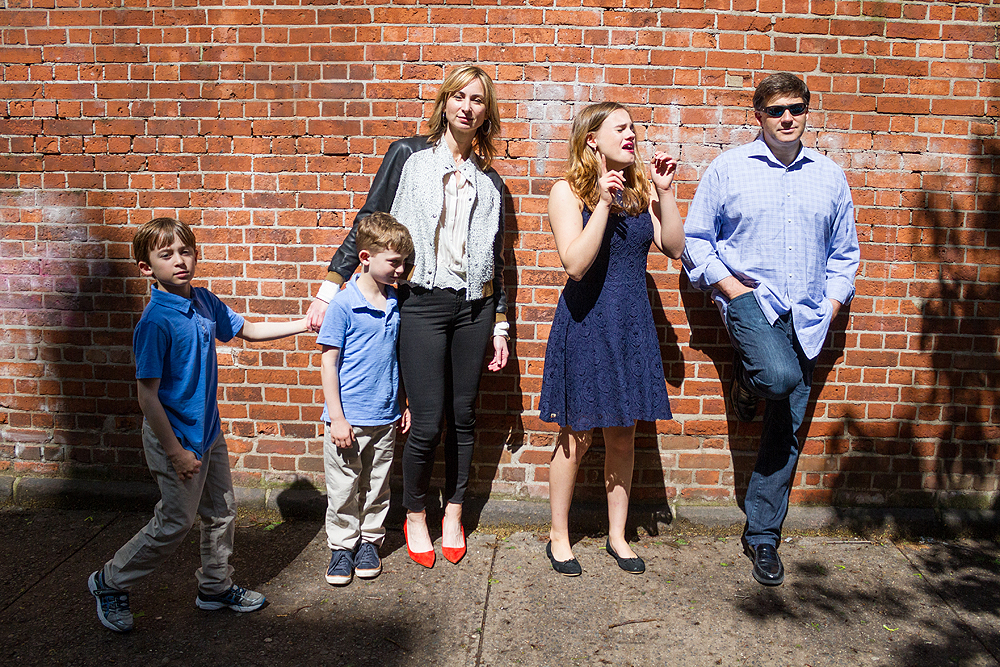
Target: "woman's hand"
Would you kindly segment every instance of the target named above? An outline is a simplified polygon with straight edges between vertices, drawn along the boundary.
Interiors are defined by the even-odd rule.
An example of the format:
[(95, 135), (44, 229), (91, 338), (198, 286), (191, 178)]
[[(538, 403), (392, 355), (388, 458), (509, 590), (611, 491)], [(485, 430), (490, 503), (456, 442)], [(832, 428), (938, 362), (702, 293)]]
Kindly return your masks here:
[(308, 308), (306, 316), (308, 331), (318, 332), (324, 319), (328, 304), (320, 299), (314, 299)]
[(676, 173), (676, 169), (678, 164), (677, 160), (665, 152), (659, 151), (653, 155), (651, 162), (651, 180), (659, 195), (671, 189), (671, 187)]
[(489, 371), (497, 372), (506, 366), (508, 359), (509, 352), (506, 338), (502, 336), (493, 336), (494, 355), (493, 359), (489, 362), (488, 367)]
[(606, 160), (605, 156), (599, 152), (600, 173), (599, 175), (598, 186), (600, 190), (600, 200), (609, 206), (617, 201), (620, 205), (622, 198), (622, 194), (624, 190), (624, 176), (622, 171), (607, 170)]

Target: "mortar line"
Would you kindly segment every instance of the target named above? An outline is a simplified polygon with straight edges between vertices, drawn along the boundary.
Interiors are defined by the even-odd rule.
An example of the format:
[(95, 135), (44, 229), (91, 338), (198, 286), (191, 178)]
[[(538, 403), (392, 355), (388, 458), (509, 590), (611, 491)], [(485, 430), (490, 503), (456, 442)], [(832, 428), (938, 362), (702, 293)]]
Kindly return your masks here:
[(11, 602), (0, 609), (0, 614), (4, 613), (13, 606), (23, 597), (61, 566), (74, 557), (108, 528), (122, 517), (122, 513), (120, 512), (109, 521), (92, 536), (83, 542), (80, 546), (38, 577), (31, 585), (27, 587), (15, 597)]
[(893, 541), (894, 546), (930, 589), (941, 599), (944, 604), (954, 616), (961, 624), (966, 632), (973, 637), (996, 662), (1000, 663), (1000, 656), (994, 653), (981, 637), (974, 627), (967, 623), (948, 599), (920, 569), (908, 555)]
[(494, 571), (496, 558), (499, 548), (500, 540), (496, 537), (493, 546), (493, 552), (490, 565), (487, 576), (487, 588), (481, 622), (479, 645), (477, 651), (475, 663), (475, 667), (480, 667), (482, 655), (484, 647), (485, 637), (486, 623), (492, 586), (493, 575)]

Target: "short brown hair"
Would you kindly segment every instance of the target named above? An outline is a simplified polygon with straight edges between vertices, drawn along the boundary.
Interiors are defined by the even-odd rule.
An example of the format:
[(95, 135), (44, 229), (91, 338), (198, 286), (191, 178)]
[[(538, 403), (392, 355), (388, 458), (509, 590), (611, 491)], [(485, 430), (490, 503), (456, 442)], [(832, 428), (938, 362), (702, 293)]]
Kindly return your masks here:
[(150, 255), (158, 249), (171, 245), (177, 237), (186, 246), (196, 249), (196, 240), (192, 229), (186, 224), (178, 220), (167, 217), (158, 217), (140, 226), (136, 232), (133, 241), (133, 248), (134, 258), (137, 263), (141, 261), (148, 263)]
[(800, 97), (808, 107), (810, 99), (810, 91), (802, 79), (790, 73), (780, 72), (768, 76), (762, 80), (756, 89), (753, 98), (753, 106), (756, 111), (762, 111), (769, 101), (778, 96)]
[(407, 228), (396, 220), (391, 214), (383, 212), (375, 212), (358, 222), (356, 237), (356, 246), (359, 252), (366, 249), (371, 255), (386, 250), (390, 250), (398, 253), (404, 257), (408, 257), (412, 253), (414, 248), (411, 236)]

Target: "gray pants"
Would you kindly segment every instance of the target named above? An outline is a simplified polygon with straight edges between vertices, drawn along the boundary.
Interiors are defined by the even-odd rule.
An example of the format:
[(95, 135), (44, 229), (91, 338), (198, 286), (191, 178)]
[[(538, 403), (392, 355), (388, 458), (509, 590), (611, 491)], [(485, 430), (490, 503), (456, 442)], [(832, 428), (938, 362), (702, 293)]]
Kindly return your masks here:
[(324, 467), (328, 501), (326, 524), (329, 549), (334, 550), (354, 550), (360, 541), (371, 542), (377, 547), (382, 544), (385, 534), (384, 522), (389, 510), (390, 493), (388, 479), (392, 461), (396, 429), (395, 424), (352, 428), (357, 442), (347, 449), (339, 449), (332, 441), (328, 422), (324, 430)]
[(221, 433), (202, 458), (199, 473), (188, 481), (179, 480), (161, 445), (148, 424), (144, 420), (142, 432), (144, 452), (148, 466), (160, 490), (161, 499), (156, 505), (153, 518), (104, 565), (104, 579), (110, 588), (126, 591), (161, 564), (181, 544), (193, 525), (196, 515), (201, 516), (201, 566), (196, 573), (199, 590), (208, 595), (221, 594), (231, 588), (233, 568), (227, 564), (233, 548), (236, 506), (231, 478), (227, 444)]

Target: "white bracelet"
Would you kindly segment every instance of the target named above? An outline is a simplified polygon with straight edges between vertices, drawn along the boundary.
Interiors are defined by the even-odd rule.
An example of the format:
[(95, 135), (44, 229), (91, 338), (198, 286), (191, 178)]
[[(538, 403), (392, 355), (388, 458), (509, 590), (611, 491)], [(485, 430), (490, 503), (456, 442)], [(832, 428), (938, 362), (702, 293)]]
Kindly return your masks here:
[(328, 304), (331, 301), (339, 290), (339, 286), (332, 281), (324, 280), (320, 287), (315, 298)]
[(494, 323), (493, 335), (494, 337), (499, 336), (503, 337), (509, 340), (510, 323), (506, 321), (498, 321)]

